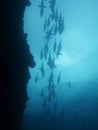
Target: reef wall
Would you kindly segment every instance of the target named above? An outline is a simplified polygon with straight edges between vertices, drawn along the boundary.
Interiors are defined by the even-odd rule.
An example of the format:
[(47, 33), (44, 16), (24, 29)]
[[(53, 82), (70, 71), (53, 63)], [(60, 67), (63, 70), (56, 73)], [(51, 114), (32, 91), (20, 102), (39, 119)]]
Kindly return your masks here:
[(0, 3), (0, 28), (0, 32), (1, 36), (0, 37), (1, 40), (0, 45), (1, 43), (0, 52), (0, 56), (1, 66), (0, 70), (1, 84), (0, 82), (1, 89), (0, 93), (1, 97), (1, 109), (0, 117), (2, 122), (0, 124), (2, 124), (0, 129), (3, 130), (7, 129), (10, 130), (20, 130), (21, 123), (23, 118), (23, 113), (25, 108), (25, 104), (27, 101), (28, 100), (27, 93), (26, 88), (27, 90), (27, 84), (30, 78), (30, 76), (28, 68), (31, 67), (33, 68), (35, 65), (34, 58), (30, 52), (29, 46), (28, 46), (26, 38), (26, 34), (24, 34), (23, 29), (23, 19), (25, 7), (30, 5), (30, 2), (27, 0), (2, 0)]

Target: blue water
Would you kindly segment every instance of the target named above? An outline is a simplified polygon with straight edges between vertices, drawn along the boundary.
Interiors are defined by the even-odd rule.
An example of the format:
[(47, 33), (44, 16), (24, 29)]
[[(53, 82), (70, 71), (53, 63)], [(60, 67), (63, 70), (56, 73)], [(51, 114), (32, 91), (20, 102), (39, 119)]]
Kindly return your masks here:
[[(34, 69), (29, 68), (31, 78), (28, 84), (27, 91), (29, 99), (26, 105), (24, 113), (23, 121), (21, 130), (98, 130), (98, 12), (98, 1), (96, 0), (53, 0), (50, 2), (47, 0), (31, 0), (31, 6), (26, 8), (24, 15), (24, 32), (27, 33), (27, 40), (30, 47), (30, 50), (35, 59), (36, 65)], [(41, 11), (41, 2), (43, 2), (43, 13), (39, 11)], [(47, 24), (45, 26), (45, 19)]]

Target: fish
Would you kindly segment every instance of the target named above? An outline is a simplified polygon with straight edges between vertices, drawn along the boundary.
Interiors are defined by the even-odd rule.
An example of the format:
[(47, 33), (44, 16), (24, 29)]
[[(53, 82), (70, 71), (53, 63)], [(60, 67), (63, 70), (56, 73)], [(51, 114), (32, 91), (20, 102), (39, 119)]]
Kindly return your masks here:
[(58, 85), (61, 81), (61, 73), (60, 71), (57, 79), (57, 83)]
[(43, 63), (42, 64), (40, 68), (39, 68), (41, 72), (43, 78), (45, 75), (45, 73)]
[(47, 27), (47, 20), (45, 16), (44, 28), (44, 31), (46, 31)]
[(55, 39), (53, 47), (53, 51), (55, 52), (57, 47), (56, 39)]
[(40, 94), (42, 98), (45, 97), (45, 93), (43, 89), (42, 90)]
[(35, 78), (34, 80), (36, 84), (37, 81), (38, 83), (38, 75), (37, 73)]
[(42, 0), (40, 5), (38, 6), (41, 8), (40, 11), (40, 16), (42, 17), (44, 13), (44, 8), (46, 8), (46, 6), (44, 4), (44, 0)]
[(43, 57), (43, 50), (41, 48), (40, 54), (40, 58), (42, 61)]

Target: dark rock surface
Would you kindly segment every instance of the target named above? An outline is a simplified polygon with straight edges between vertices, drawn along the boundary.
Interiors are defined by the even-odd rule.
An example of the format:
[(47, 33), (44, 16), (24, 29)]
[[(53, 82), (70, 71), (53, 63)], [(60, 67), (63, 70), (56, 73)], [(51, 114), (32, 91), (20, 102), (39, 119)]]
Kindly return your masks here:
[(29, 47), (27, 43), (26, 36), (27, 35), (23, 33), (23, 18), (25, 7), (30, 5), (30, 2), (27, 0), (2, 0), (0, 3), (0, 59), (1, 63), (0, 72), (1, 81), (0, 85), (1, 91), (0, 90), (1, 100), (1, 106), (0, 117), (2, 122), (0, 124), (0, 130), (20, 130), (21, 123), (23, 118), (23, 113), (25, 108), (25, 104), (27, 101), (28, 100), (27, 93), (26, 88), (27, 90), (27, 84), (30, 78), (30, 76), (28, 68), (31, 67), (33, 68), (35, 66), (34, 57), (31, 55)]

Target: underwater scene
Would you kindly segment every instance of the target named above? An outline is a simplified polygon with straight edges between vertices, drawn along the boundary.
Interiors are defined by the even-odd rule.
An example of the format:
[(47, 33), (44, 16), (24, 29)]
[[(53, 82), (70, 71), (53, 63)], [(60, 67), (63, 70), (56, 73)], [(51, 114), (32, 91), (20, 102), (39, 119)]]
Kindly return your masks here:
[(28, 83), (27, 89), (28, 99), (24, 113), (23, 121), (22, 123), (21, 130), (98, 130), (98, 1), (96, 0), (30, 0), (31, 4), (29, 7), (26, 7), (24, 15), (24, 31), (27, 35), (27, 41), (29, 45), (32, 54), (36, 63), (36, 65), (33, 69), (29, 68), (31, 78)]

